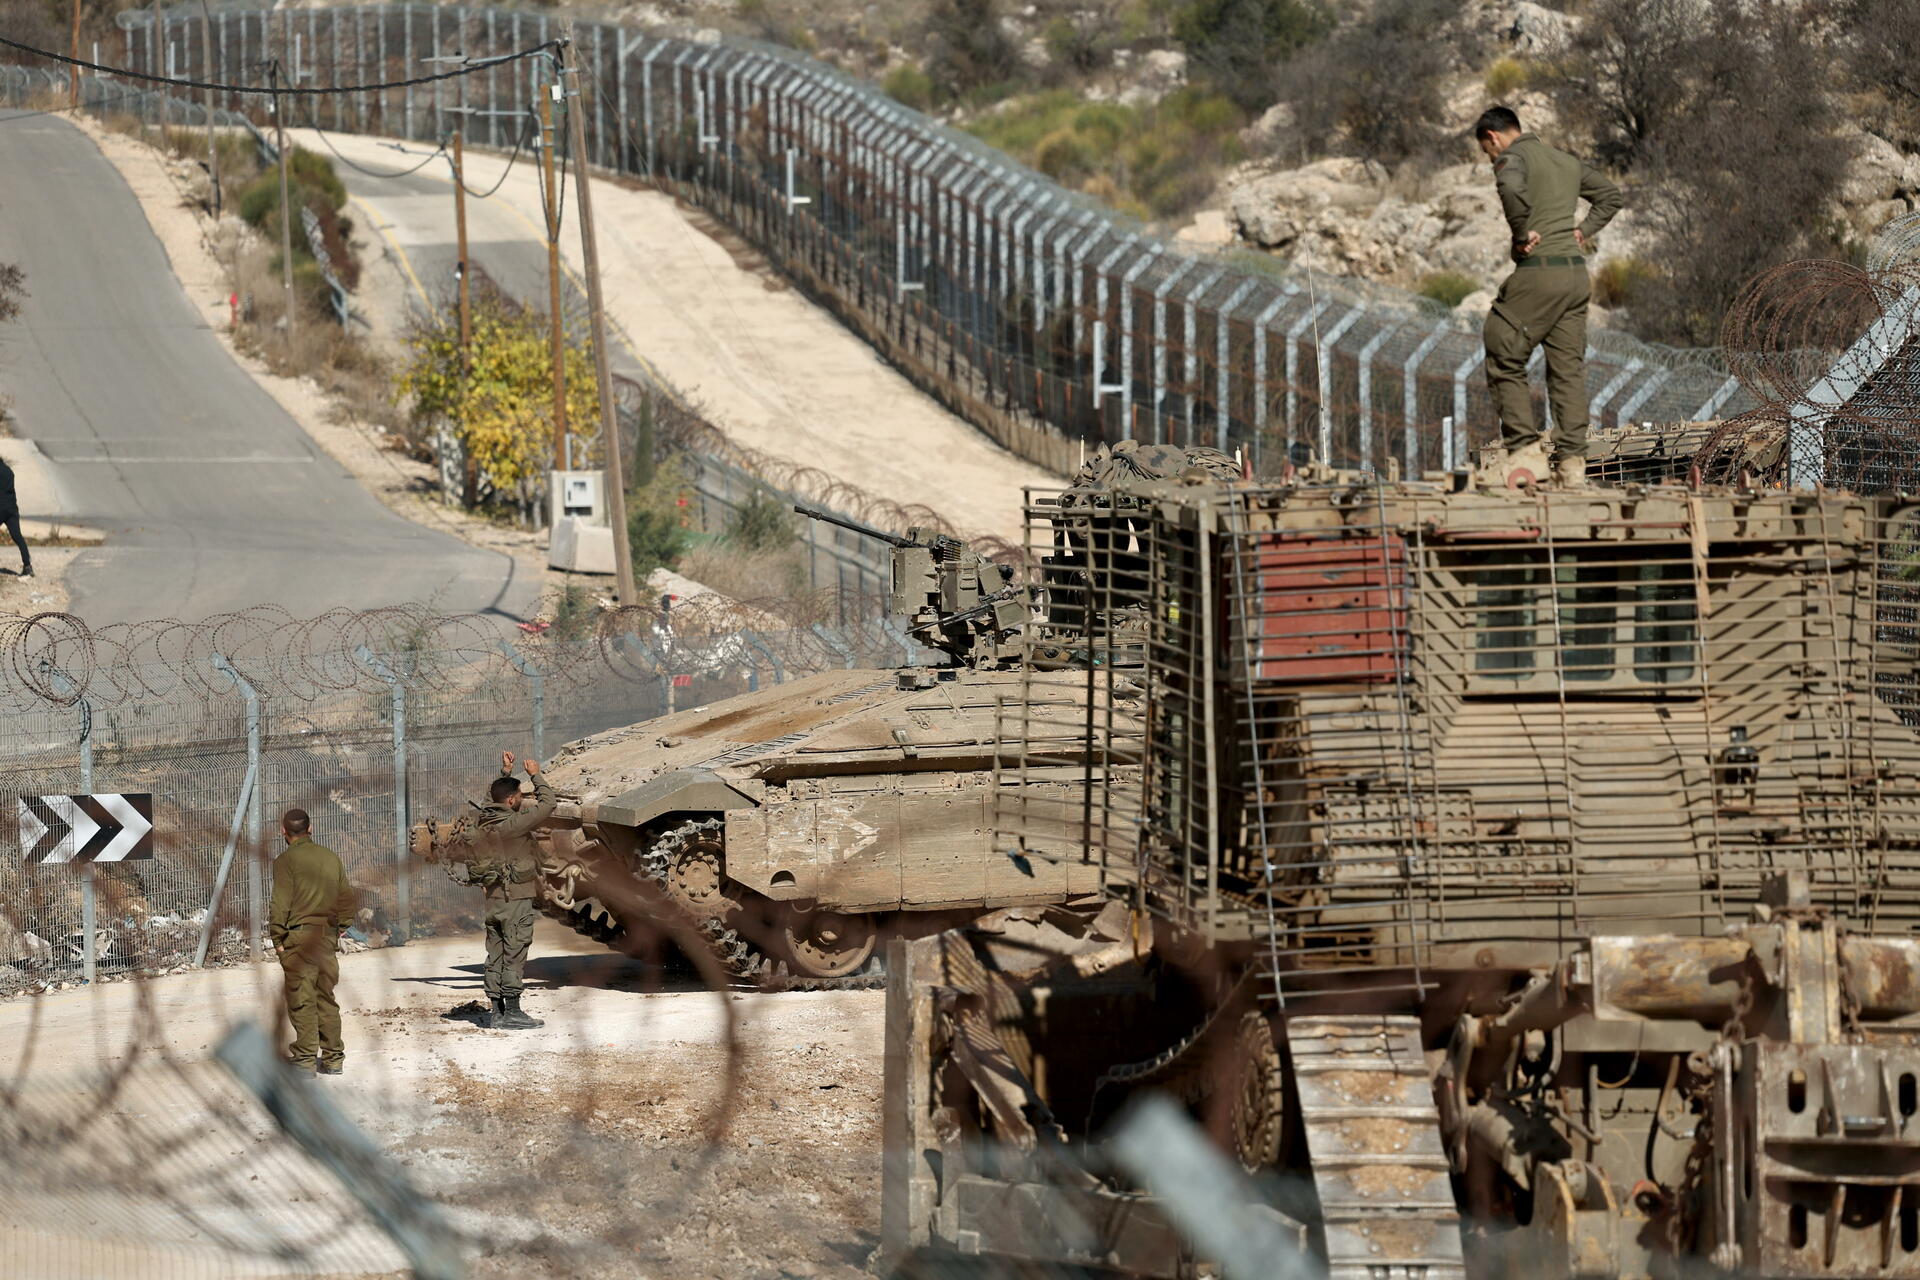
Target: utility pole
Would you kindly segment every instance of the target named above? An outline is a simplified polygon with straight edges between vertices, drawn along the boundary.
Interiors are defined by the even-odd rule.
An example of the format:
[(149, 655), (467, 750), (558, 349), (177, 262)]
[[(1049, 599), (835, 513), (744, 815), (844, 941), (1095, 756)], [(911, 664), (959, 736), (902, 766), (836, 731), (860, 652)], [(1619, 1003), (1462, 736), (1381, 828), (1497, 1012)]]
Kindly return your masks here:
[[(464, 76), (456, 81), (458, 96), (453, 112), (457, 118), (452, 133), (451, 163), (454, 187), (457, 246), (456, 271), (458, 334), (461, 375), (463, 382), (471, 376), (472, 363), (468, 244), (464, 175), (464, 124), (467, 114), (465, 99), (465, 80)], [(469, 449), (465, 461), (464, 500), (469, 509), (477, 503), (478, 470), (477, 461)], [(422, 64), (466, 63), (470, 60), (463, 52), (422, 58)]]
[(75, 61), (69, 64), (70, 80), (70, 106), (77, 107), (79, 103), (80, 69), (77, 64), (80, 54), (80, 37), (81, 9), (80, 0), (73, 0), (72, 11), (70, 56)]
[(542, 88), (540, 99), (540, 136), (548, 263), (550, 351), (553, 388), (553, 467), (557, 469), (570, 466), (567, 450), (567, 419), (565, 349), (562, 306), (562, 283), (559, 243), (561, 228), (561, 213), (553, 159), (555, 139), (552, 114), (553, 97), (562, 89), (557, 83)]
[(275, 120), (278, 161), (283, 263), (283, 284), (285, 292), (285, 330), (287, 345), (291, 349), (296, 329), (297, 302), (294, 294), (291, 228), (293, 213), (289, 196), (288, 153), (284, 130), (284, 114), (278, 88), (280, 61), (276, 58), (270, 65), (269, 71)]
[[(463, 154), (464, 120), (454, 128), (452, 158), (457, 234), (457, 260), (456, 267), (461, 371), (463, 382), (470, 380), (472, 363), (468, 246)], [(478, 474), (477, 459), (469, 448), (466, 452), (464, 482), (466, 507), (472, 508), (477, 502)]]
[[(214, 118), (215, 106), (215, 91), (209, 87), (205, 92), (207, 119), (208, 170), (210, 175), (212, 215), (216, 223), (222, 214), (223, 198), (220, 182)], [(214, 73), (210, 11), (206, 0), (200, 0), (203, 53), (203, 77), (210, 86), (219, 78)], [(77, 14), (79, 0), (75, 0)], [(76, 24), (76, 48), (78, 35)]]
[(577, 69), (564, 61), (573, 44), (573, 25), (570, 20), (560, 52), (563, 80), (570, 92), (567, 111), (589, 305), (602, 434), (605, 445), (606, 482), (613, 535), (619, 605), (631, 607), (638, 604), (627, 524), (624, 471), (613, 397), (597, 246), (593, 227), (580, 82)]
[(468, 242), (463, 159), (463, 125), (456, 125), (453, 134), (452, 164), (454, 175), (457, 235), (457, 275), (459, 336), (463, 374), (471, 373), (471, 331), (468, 268)]

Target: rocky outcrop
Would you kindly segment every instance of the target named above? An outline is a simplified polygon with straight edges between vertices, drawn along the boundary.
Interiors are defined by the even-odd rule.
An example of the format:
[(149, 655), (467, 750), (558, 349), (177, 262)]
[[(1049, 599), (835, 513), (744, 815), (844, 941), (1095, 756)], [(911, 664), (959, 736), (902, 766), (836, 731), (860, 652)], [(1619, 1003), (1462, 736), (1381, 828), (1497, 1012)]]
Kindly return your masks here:
[[(1242, 176), (1227, 194), (1232, 226), (1243, 241), (1297, 260), (1311, 259), (1317, 269), (1415, 288), (1435, 273), (1454, 272), (1491, 284), (1504, 275), (1510, 266), (1508, 234), (1487, 166), (1460, 164), (1417, 178), (1391, 175), (1379, 165), (1353, 159), (1329, 159), (1297, 169)], [(1624, 213), (1607, 232), (1603, 252), (1608, 257), (1630, 252), (1634, 236), (1632, 215)]]

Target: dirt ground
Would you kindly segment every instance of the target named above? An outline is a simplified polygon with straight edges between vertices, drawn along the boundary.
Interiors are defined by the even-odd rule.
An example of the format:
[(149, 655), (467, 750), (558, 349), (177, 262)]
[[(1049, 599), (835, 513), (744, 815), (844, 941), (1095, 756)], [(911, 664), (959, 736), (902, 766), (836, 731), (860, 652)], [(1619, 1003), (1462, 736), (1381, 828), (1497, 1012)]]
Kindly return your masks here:
[[(526, 1032), (487, 1031), (443, 1014), (480, 994), (478, 937), (445, 938), (342, 957), (341, 995), (348, 1071), (316, 1081), (466, 1233), (472, 1276), (851, 1277), (860, 1275), (878, 1238), (883, 993), (715, 993), (612, 955), (543, 921), (527, 969), (526, 1007), (548, 1025)], [(11, 1275), (392, 1275), (402, 1262), (333, 1178), (297, 1152), (209, 1056), (230, 1020), (270, 1007), (279, 972), (272, 966), (174, 974), (0, 1005), (0, 1127), (11, 1153), (0, 1173), (0, 1242)], [(162, 1193), (146, 1180), (161, 1167), (182, 1172)], [(117, 1093), (98, 1081), (134, 1062)], [(48, 1116), (87, 1118), (79, 1129), (47, 1123)]]

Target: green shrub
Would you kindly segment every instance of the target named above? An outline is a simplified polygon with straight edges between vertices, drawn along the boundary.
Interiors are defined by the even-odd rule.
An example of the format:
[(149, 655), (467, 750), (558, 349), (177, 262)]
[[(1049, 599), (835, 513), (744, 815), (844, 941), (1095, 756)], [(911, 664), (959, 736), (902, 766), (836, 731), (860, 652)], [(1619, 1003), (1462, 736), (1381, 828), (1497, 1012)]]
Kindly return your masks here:
[(578, 583), (568, 581), (552, 599), (550, 611), (551, 626), (542, 639), (566, 643), (577, 642), (592, 638), (598, 619), (598, 611), (588, 590)]
[(882, 85), (884, 92), (898, 102), (915, 110), (926, 111), (931, 109), (934, 104), (935, 95), (933, 82), (926, 72), (915, 64), (903, 64), (887, 74)]
[(777, 551), (791, 545), (795, 539), (792, 517), (785, 502), (765, 491), (757, 491), (732, 513), (726, 525), (724, 539), (740, 549), (757, 552)]
[(1472, 277), (1456, 271), (1446, 270), (1427, 275), (1420, 283), (1419, 294), (1450, 308), (1456, 307), (1467, 297), (1478, 290), (1480, 284)]
[(1193, 78), (1230, 98), (1240, 109), (1255, 113), (1275, 101), (1274, 66), (1320, 38), (1333, 26), (1327, 11), (1312, 0), (1189, 0), (1173, 13), (1172, 33), (1187, 53)]
[(297, 147), (292, 150), (289, 159), (289, 181), (324, 194), (331, 209), (339, 210), (345, 206), (347, 195), (343, 181), (338, 176), (330, 159)]
[(1083, 74), (1099, 71), (1112, 63), (1116, 44), (1114, 36), (1097, 14), (1082, 14), (1074, 17), (1058, 16), (1046, 28), (1042, 38), (1050, 59), (1057, 66)]
[[(297, 201), (336, 212), (346, 205), (346, 190), (330, 161), (311, 152), (296, 148), (290, 154), (288, 168), (289, 195)], [(239, 215), (250, 224), (265, 230), (279, 207), (279, 172), (277, 166), (266, 166), (243, 190), (239, 202)]]
[(1201, 87), (1186, 87), (1144, 108), (1086, 101), (1070, 90), (1056, 90), (1029, 96), (968, 126), (978, 137), (1064, 184), (1143, 217), (1171, 218), (1196, 206), (1212, 191), (1219, 168), (1244, 158), (1237, 134), (1245, 117), (1228, 97)]
[(1593, 272), (1592, 301), (1609, 309), (1630, 305), (1635, 295), (1655, 276), (1652, 269), (1635, 258), (1619, 257), (1602, 261)]
[(1489, 96), (1497, 100), (1503, 100), (1527, 85), (1529, 73), (1524, 63), (1512, 56), (1502, 56), (1494, 61), (1485, 75), (1484, 85)]
[(686, 531), (680, 527), (677, 517), (635, 501), (628, 515), (628, 534), (633, 573), (640, 578), (657, 568), (674, 566), (691, 541)]

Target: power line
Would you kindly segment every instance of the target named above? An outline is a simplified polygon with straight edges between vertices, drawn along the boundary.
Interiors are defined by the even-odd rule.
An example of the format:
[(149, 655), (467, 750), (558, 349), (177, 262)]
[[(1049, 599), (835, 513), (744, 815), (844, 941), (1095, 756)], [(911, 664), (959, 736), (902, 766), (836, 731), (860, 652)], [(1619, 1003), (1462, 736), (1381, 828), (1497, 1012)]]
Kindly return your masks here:
[(399, 89), (453, 79), (539, 55), (562, 47), (565, 41), (553, 40), (524, 50), (472, 62), (456, 70), (396, 81), (329, 87), (310, 87), (284, 86), (270, 87), (238, 85), (163, 76), (100, 64), (42, 49), (0, 36), (0, 45), (64, 64), (118, 77), (184, 88), (260, 96), (323, 96)]
[(444, 143), (428, 154), (417, 164), (405, 170), (393, 172), (383, 172), (367, 168), (357, 163), (338, 150), (314, 119), (310, 118), (308, 126), (340, 162), (365, 176), (382, 180), (403, 178), (419, 171), (445, 152)]
[(509, 155), (506, 167), (492, 188), (482, 194), (465, 185), (463, 179), (459, 179), (461, 186), (468, 196), (479, 199), (488, 199), (500, 190), (514, 166), (521, 151), (533, 131), (537, 126), (537, 121), (529, 119)]

